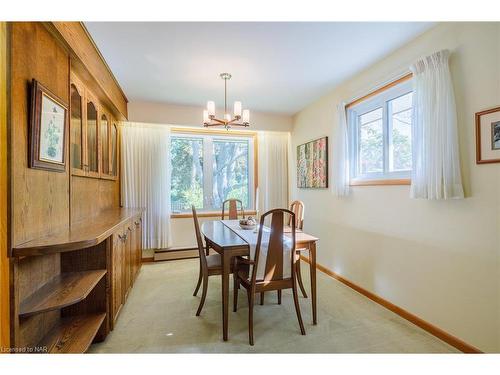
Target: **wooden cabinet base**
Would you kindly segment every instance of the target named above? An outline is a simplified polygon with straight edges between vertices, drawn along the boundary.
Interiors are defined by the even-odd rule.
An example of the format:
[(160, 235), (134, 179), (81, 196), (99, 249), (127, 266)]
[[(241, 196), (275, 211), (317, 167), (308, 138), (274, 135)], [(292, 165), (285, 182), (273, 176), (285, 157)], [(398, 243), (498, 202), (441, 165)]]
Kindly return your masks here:
[(93, 342), (103, 341), (114, 326), (115, 322), (133, 284), (140, 265), (142, 246), (141, 236), (142, 210), (114, 209), (77, 223), (65, 230), (14, 247), (12, 262), (13, 275), (11, 283), (12, 294), (11, 303), (11, 346), (13, 352), (24, 353), (84, 353)]

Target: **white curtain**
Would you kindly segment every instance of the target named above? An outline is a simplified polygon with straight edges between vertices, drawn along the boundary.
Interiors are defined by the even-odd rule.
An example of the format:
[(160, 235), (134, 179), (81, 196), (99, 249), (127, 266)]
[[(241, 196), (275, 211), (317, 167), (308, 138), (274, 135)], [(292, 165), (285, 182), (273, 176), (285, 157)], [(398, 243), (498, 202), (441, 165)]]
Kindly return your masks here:
[(449, 66), (449, 53), (446, 49), (416, 61), (410, 68), (413, 74), (413, 87), (414, 93), (413, 102), (412, 146), (413, 162), (412, 181), (410, 194), (412, 198), (439, 199), (464, 198), (461, 178), (458, 143), (456, 109), (453, 88)]
[(258, 198), (258, 212), (262, 214), (273, 208), (288, 208), (289, 204), (288, 199), (288, 152), (290, 140), (290, 134), (282, 132), (274, 132), (262, 131), (258, 133), (258, 183), (259, 187)]
[(346, 196), (350, 193), (349, 184), (349, 151), (348, 132), (345, 103), (341, 103), (337, 106), (338, 116), (338, 122), (333, 139), (333, 149), (332, 151), (333, 155), (332, 168), (333, 172), (332, 185), (334, 194), (339, 197)]
[(124, 207), (144, 208), (143, 223), (143, 246), (147, 249), (167, 248), (170, 244), (170, 216), (171, 212), (170, 203), (170, 127), (166, 125), (156, 125), (123, 122), (121, 129), (122, 181), (122, 203)]

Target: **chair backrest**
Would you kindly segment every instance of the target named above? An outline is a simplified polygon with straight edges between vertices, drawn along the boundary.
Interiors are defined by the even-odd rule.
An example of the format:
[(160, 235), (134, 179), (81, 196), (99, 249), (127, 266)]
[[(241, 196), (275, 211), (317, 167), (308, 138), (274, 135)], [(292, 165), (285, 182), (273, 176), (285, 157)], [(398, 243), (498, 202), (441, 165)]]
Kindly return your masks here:
[[(304, 214), (304, 204), (302, 201), (296, 200), (291, 203), (290, 207), (290, 211), (292, 211), (295, 215), (295, 219), (296, 229), (302, 230), (303, 228)], [(292, 218), (290, 216), (288, 223), (289, 226), (291, 226), (291, 222)]]
[(206, 269), (207, 267), (207, 262), (205, 253), (201, 234), (196, 210), (194, 205), (192, 205), (192, 209), (194, 224), (198, 248), (200, 260), (202, 268)]
[[(257, 274), (257, 269), (260, 262), (265, 262), (265, 269), (263, 281), (267, 282), (285, 280), (283, 269), (285, 259), (284, 231), (285, 215), (290, 215), (292, 224), (291, 241), (290, 257), (291, 267), (291, 277), (295, 278), (295, 269), (294, 265), (296, 260), (295, 215), (292, 211), (285, 209), (274, 209), (267, 212), (261, 216), (259, 230), (256, 247), (254, 261), (254, 265), (251, 277), (251, 282), (255, 285)], [(264, 220), (271, 214), (271, 223), (267, 253), (261, 252), (261, 247), (264, 228)]]
[[(222, 207), (222, 214), (221, 216), (223, 221), (225, 218), (225, 207), (227, 203), (228, 205), (228, 219), (231, 220), (237, 220), (240, 214), (243, 218), (245, 215), (242, 202), (242, 201), (238, 199), (228, 199), (223, 202)], [(238, 208), (238, 203), (239, 205), (239, 211)]]

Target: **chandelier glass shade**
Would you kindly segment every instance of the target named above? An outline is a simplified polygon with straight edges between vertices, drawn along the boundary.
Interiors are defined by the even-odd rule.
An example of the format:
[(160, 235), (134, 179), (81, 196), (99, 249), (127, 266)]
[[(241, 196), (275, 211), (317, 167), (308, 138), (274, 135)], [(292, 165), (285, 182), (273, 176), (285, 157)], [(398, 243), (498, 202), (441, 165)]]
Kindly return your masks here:
[(207, 107), (203, 112), (203, 124), (205, 127), (224, 126), (228, 131), (232, 126), (247, 127), (250, 125), (250, 111), (247, 109), (242, 110), (242, 103), (239, 101), (235, 101), (233, 107), (233, 112), (232, 114), (228, 112), (227, 103), (227, 81), (232, 78), (230, 73), (221, 73), (220, 76), (224, 81), (224, 114), (222, 118), (216, 118), (215, 101), (207, 101)]

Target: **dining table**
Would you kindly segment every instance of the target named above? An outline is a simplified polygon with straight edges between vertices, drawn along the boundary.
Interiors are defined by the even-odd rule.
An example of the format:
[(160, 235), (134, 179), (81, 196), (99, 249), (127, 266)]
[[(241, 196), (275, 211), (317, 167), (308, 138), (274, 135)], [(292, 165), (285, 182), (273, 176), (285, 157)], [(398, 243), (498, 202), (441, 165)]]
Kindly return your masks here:
[[(201, 231), (205, 241), (206, 251), (208, 252), (210, 248), (217, 252), (221, 256), (222, 270), (221, 278), (222, 286), (222, 312), (223, 334), (223, 340), (228, 341), (229, 297), (229, 276), (231, 272), (231, 266), (233, 257), (238, 256), (248, 256), (250, 253), (250, 245), (232, 229), (220, 220), (210, 220), (202, 223), (201, 227)], [(305, 250), (309, 250), (310, 281), (311, 286), (312, 324), (317, 325), (317, 303), (316, 280), (316, 243), (319, 239), (302, 231), (296, 230), (296, 249)], [(285, 227), (285, 236), (291, 236), (291, 232), (290, 228)]]

